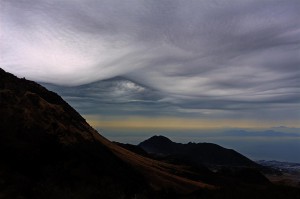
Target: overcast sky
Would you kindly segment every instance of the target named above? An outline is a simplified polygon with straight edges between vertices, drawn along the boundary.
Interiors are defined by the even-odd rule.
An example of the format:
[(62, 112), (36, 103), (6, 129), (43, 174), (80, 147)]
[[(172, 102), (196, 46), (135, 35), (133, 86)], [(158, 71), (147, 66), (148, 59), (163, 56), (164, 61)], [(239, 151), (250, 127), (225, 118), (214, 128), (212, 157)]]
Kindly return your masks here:
[[(247, 120), (297, 126), (300, 118), (300, 0), (292, 0), (163, 0), (157, 1), (125, 0), (47, 0), (0, 0), (0, 65), (3, 69), (19, 76), (37, 81), (60, 85), (55, 88), (59, 91), (84, 114), (146, 116), (157, 114), (164, 117), (185, 117), (234, 120), (243, 119)], [(64, 86), (77, 86), (97, 82), (103, 90), (93, 90), (98, 96), (90, 96), (90, 90), (83, 89), (68, 93)], [(124, 80), (114, 79), (109, 85), (101, 80), (124, 76)], [(103, 97), (118, 97), (109, 104), (103, 101)], [(95, 105), (107, 108), (96, 111), (89, 110)], [(82, 104), (85, 100), (85, 104), (91, 104), (88, 108)], [(118, 112), (115, 108), (117, 104), (120, 108)]]

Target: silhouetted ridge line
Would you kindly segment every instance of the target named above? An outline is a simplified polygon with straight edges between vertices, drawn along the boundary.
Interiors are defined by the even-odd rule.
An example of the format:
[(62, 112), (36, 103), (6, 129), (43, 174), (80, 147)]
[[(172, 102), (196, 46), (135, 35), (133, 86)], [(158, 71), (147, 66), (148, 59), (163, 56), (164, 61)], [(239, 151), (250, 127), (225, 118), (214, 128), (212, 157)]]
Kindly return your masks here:
[(63, 108), (68, 112), (77, 120), (82, 121), (80, 122), (85, 122), (85, 119), (74, 109), (59, 96), (59, 95), (52, 91), (47, 90), (46, 88), (38, 84), (33, 81), (27, 80), (24, 78), (18, 79), (20, 78), (18, 78), (12, 74), (5, 72), (2, 68), (0, 71), (0, 89), (5, 90), (10, 90), (15, 92), (19, 94), (20, 95), (24, 94), (25, 92), (29, 92), (37, 94), (38, 96), (42, 98), (46, 101), (52, 104), (58, 105), (62, 105)]
[(252, 167), (258, 167), (258, 164), (257, 164), (246, 157), (231, 149), (227, 149), (220, 146), (216, 144), (208, 143), (191, 143), (186, 144), (176, 143), (167, 138), (163, 136), (154, 136), (142, 142), (138, 146), (140, 147), (149, 153), (161, 155), (172, 156), (183, 158), (186, 160), (193, 162), (200, 165), (203, 164), (209, 166), (229, 166)]
[(55, 198), (132, 198), (136, 194), (150, 189), (143, 176), (120, 158), (110, 149), (109, 142), (88, 125), (84, 119), (56, 93), (49, 91), (35, 82), (19, 78), (0, 69), (0, 155), (1, 159), (0, 166), (0, 198), (50, 199)]

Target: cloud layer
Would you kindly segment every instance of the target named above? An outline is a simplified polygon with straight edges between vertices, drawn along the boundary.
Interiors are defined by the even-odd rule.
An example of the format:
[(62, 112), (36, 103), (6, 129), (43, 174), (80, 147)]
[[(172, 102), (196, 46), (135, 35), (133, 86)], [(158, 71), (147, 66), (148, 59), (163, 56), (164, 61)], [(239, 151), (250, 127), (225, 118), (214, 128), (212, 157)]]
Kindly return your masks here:
[(79, 1), (63, 0), (44, 1), (34, 0), (29, 3), (21, 0), (1, 0), (0, 31), (1, 52), (0, 66), (13, 73), (38, 81), (71, 86), (80, 85), (117, 76), (127, 77), (161, 93), (163, 102), (174, 105), (183, 112), (198, 112), (202, 110), (244, 110), (264, 108), (267, 116), (272, 118), (274, 114), (280, 114), (283, 118), (287, 116), (299, 120), (300, 114), (294, 108), (299, 107), (300, 91), (300, 2), (296, 0), (275, 0), (271, 1), (251, 0), (204, 1), (165, 0), (161, 1), (119, 0), (96, 1), (92, 0)]

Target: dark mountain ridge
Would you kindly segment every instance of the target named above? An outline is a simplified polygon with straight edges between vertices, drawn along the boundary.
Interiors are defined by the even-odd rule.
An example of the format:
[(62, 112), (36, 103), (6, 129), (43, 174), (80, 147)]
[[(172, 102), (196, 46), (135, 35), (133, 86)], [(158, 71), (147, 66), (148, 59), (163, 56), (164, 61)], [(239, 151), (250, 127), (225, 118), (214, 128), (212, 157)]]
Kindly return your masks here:
[(0, 69), (0, 154), (1, 158), (0, 171), (1, 186), (0, 187), (0, 198), (76, 198), (84, 197), (85, 198), (101, 197), (110, 198), (119, 198), (131, 196), (137, 194), (137, 190), (147, 190), (147, 185), (143, 176), (137, 172), (113, 153), (109, 148), (98, 141), (98, 139), (104, 139), (94, 130), (89, 126), (83, 118), (58, 95), (31, 81), (20, 79)]
[(237, 152), (231, 149), (227, 149), (215, 144), (209, 143), (192, 143), (184, 144), (172, 142), (171, 140), (163, 136), (154, 136), (142, 142), (138, 146), (140, 147), (149, 153), (158, 155), (163, 156), (175, 156), (198, 165), (215, 166), (243, 167), (250, 167), (257, 168), (259, 165)]

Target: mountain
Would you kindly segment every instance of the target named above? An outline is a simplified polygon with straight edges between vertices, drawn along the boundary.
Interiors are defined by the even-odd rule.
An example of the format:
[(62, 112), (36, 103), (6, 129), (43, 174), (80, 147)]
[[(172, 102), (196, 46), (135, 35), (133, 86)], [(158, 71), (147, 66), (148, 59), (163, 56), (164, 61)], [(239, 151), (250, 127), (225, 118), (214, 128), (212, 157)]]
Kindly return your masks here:
[[(236, 166), (217, 167), (215, 165), (209, 169), (207, 166), (199, 163), (195, 163), (192, 159), (189, 159), (181, 155), (167, 155), (151, 153), (148, 153), (140, 147), (135, 145), (128, 144), (116, 143), (120, 146), (135, 153), (142, 155), (142, 156), (152, 158), (153, 160), (157, 160), (168, 163), (176, 165), (183, 165), (192, 171), (198, 174), (190, 177), (192, 177), (195, 179), (204, 181), (205, 182), (219, 186), (224, 186), (242, 184), (244, 183), (249, 184), (268, 184), (269, 180), (256, 168), (246, 167), (234, 167)], [(161, 136), (155, 136), (158, 137), (163, 137), (164, 141), (172, 142), (168, 138)], [(158, 144), (165, 144), (162, 142), (158, 142)], [(213, 168), (214, 172), (211, 170)]]
[(192, 143), (184, 144), (172, 142), (171, 140), (163, 136), (154, 136), (142, 142), (138, 146), (146, 151), (151, 154), (155, 154), (159, 156), (167, 156), (176, 157), (195, 164), (197, 165), (216, 166), (243, 167), (251, 167), (255, 168), (259, 166), (259, 165), (237, 152), (231, 149), (226, 149), (218, 145), (210, 143)]
[(0, 198), (119, 198), (132, 198), (140, 195), (144, 197), (166, 189), (173, 190), (177, 193), (186, 193), (206, 187), (212, 188), (212, 186), (202, 182), (193, 180), (187, 177), (195, 175), (185, 168), (164, 163), (143, 157), (122, 148), (104, 138), (96, 131), (70, 106), (59, 96), (36, 83), (25, 79), (20, 79), (0, 69), (0, 155), (1, 159), (0, 166)]
[[(257, 184), (266, 184), (270, 182), (260, 171), (269, 169), (261, 166), (235, 151), (230, 149), (226, 149), (218, 145), (209, 143), (192, 143), (184, 144), (172, 142), (169, 138), (162, 136), (154, 136), (142, 142), (137, 146), (149, 153), (150, 156), (161, 161), (165, 161), (169, 163), (176, 164), (188, 165), (193, 168), (197, 168), (198, 173), (206, 174), (202, 179), (209, 178), (211, 183), (216, 183), (219, 185), (224, 185), (244, 183)], [(210, 169), (216, 172), (215, 173), (211, 173)]]
[(122, 198), (136, 198), (140, 199), (155, 198), (159, 199), (168, 198), (264, 198), (299, 198), (300, 190), (289, 187), (280, 187), (267, 183), (260, 183), (256, 184), (258, 175), (252, 171), (233, 172), (229, 170), (214, 172), (208, 170), (205, 166), (201, 170), (185, 164), (174, 164), (156, 159), (135, 147), (128, 146), (124, 148), (106, 139), (96, 131), (69, 105), (57, 94), (48, 90), (35, 82), (24, 79), (20, 79), (0, 69), (0, 199), (7, 199), (21, 198), (26, 199), (63, 199), (67, 198), (82, 199), (107, 198), (115, 199)]

